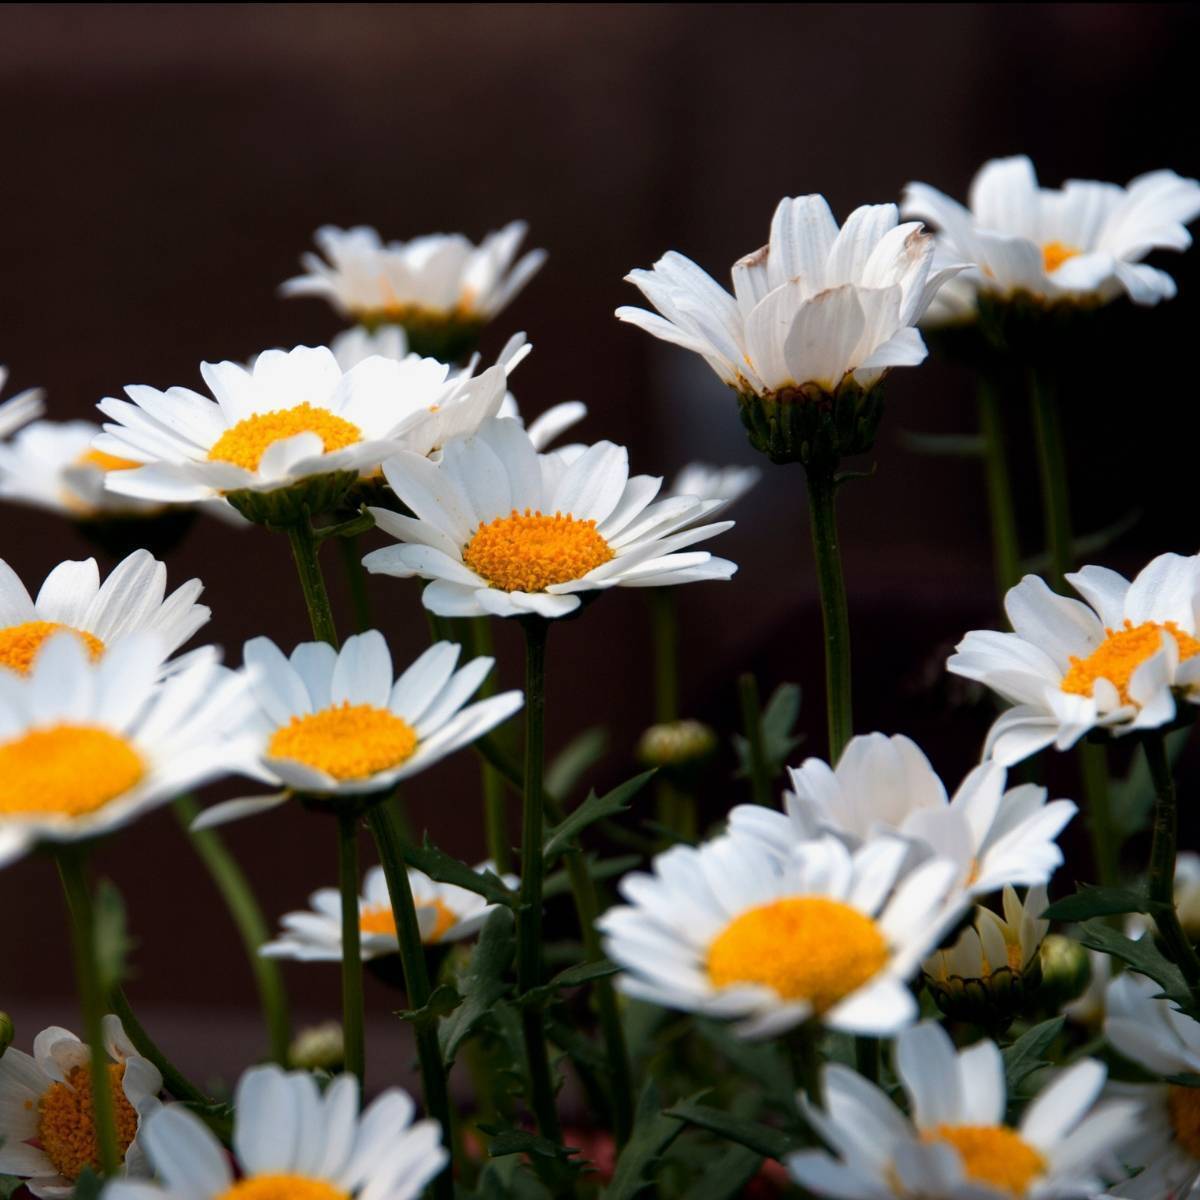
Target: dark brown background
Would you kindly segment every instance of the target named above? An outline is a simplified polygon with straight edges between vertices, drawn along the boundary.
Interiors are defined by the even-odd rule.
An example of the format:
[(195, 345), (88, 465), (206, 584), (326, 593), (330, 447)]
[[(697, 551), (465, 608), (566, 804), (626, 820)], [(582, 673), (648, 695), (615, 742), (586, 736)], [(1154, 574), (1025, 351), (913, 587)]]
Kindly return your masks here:
[[(527, 412), (576, 396), (591, 406), (585, 436), (628, 442), (636, 469), (671, 473), (690, 459), (752, 462), (728, 395), (700, 362), (613, 320), (613, 308), (636, 298), (621, 276), (675, 246), (724, 278), (727, 263), (761, 244), (780, 195), (824, 191), (840, 219), (859, 202), (890, 200), (914, 177), (960, 195), (985, 157), (1027, 150), (1051, 185), (1070, 175), (1120, 180), (1163, 165), (1196, 176), (1195, 9), (1156, 5), (762, 6), (7, 6), (0, 9), (0, 353), (15, 386), (46, 385), (54, 417), (82, 416), (125, 383), (195, 384), (201, 359), (243, 359), (268, 346), (326, 341), (339, 324), (321, 301), (280, 301), (275, 292), (320, 223), (374, 223), (389, 237), (460, 228), (474, 237), (520, 215), (551, 260), (487, 338), (493, 352), (512, 329), (526, 328), (537, 348), (515, 381)], [(975, 464), (914, 456), (897, 443), (900, 429), (967, 431), (975, 426), (969, 376), (936, 362), (893, 376), (875, 480), (844, 492), (842, 516), (855, 636), (858, 727), (913, 733), (952, 781), (974, 760), (990, 710), (955, 707), (939, 665), (964, 629), (995, 622), (982, 487)], [(1074, 395), (1069, 435), (1077, 526), (1097, 529), (1138, 505), (1143, 519), (1104, 559), (1131, 571), (1161, 549), (1194, 550), (1196, 257), (1163, 260), (1181, 283), (1180, 299), (1152, 313), (1127, 313), (1092, 350), (1067, 365)], [(789, 678), (805, 685), (807, 753), (822, 750), (819, 626), (800, 474), (772, 468), (718, 549), (743, 565), (733, 584), (689, 588), (679, 597), (686, 633), (684, 692), (688, 711), (731, 725), (735, 673), (753, 667), (766, 690)], [(100, 864), (126, 894), (138, 943), (133, 994), (186, 1067), (230, 1071), (258, 1049), (251, 988), (225, 913), (166, 811), (147, 818), (105, 847)], [(629, 773), (629, 745), (651, 715), (643, 596), (611, 594), (552, 638), (551, 744), (603, 718), (614, 746), (597, 783)], [(238, 660), (241, 640), (263, 631), (290, 645), (308, 632), (282, 541), (202, 522), (171, 564), (174, 579), (202, 575), (215, 616), (208, 634)], [(51, 863), (34, 858), (0, 872), (0, 1005), (18, 1015), (21, 1045), (49, 1018), (74, 1022), (67, 941)], [(282, 813), (237, 826), (228, 836), (274, 917), (335, 877), (333, 836), (320, 820)], [(474, 761), (468, 754), (423, 776), (409, 791), (415, 821), (465, 857), (483, 853)], [(33, 587), (58, 560), (91, 552), (77, 534), (49, 516), (5, 508), (0, 551)], [(412, 587), (380, 579), (374, 593), (398, 660), (417, 653), (426, 636)], [(287, 968), (303, 1016), (336, 1014), (335, 969)], [(1022, 398), (1012, 398), (1025, 547), (1040, 543)], [(705, 802), (713, 819), (742, 796), (726, 758), (712, 774)], [(506, 682), (517, 682), (512, 629), (501, 633)], [(368, 1000), (381, 1025), (396, 998), (373, 989)], [(1072, 865), (1088, 869), (1076, 830)]]

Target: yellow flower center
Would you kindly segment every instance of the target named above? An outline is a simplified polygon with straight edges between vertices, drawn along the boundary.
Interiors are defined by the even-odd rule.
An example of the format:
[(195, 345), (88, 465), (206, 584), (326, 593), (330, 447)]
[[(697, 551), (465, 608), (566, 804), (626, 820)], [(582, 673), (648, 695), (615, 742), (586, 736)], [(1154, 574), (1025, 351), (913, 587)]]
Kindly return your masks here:
[(1032, 1183), (1046, 1171), (1046, 1159), (1011, 1129), (1003, 1126), (948, 1125), (944, 1124), (922, 1134), (925, 1142), (943, 1142), (955, 1148), (961, 1159), (967, 1179), (991, 1185), (1016, 1197), (1024, 1196)]
[(144, 463), (115, 456), (96, 449), (88, 449), (78, 456), (75, 462), (75, 466), (94, 466), (106, 472), (127, 470), (142, 467)]
[(717, 989), (746, 983), (770, 988), (785, 1000), (807, 1000), (819, 1015), (875, 976), (887, 962), (889, 948), (875, 922), (845, 903), (822, 897), (798, 897), (779, 900), (749, 910), (736, 917), (713, 941), (708, 950), (707, 969), (711, 981)]
[(1079, 255), (1081, 250), (1060, 241), (1051, 241), (1042, 246), (1044, 268), (1047, 274), (1051, 274), (1061, 267), (1065, 262)]
[(126, 793), (140, 781), (146, 771), (138, 752), (120, 736), (94, 726), (60, 724), (49, 728), (35, 729), (0, 746), (0, 816), (42, 816), (54, 814), (72, 817), (87, 815)]
[(104, 643), (89, 632), (53, 622), (36, 620), (0, 629), (0, 666), (27, 675), (44, 642), (52, 635), (65, 630), (74, 634), (83, 641), (93, 661), (99, 659), (105, 650)]
[[(68, 1072), (66, 1082), (54, 1082), (38, 1101), (37, 1140), (57, 1171), (70, 1182), (76, 1180), (87, 1165), (98, 1171), (100, 1164), (93, 1117), (93, 1104), (89, 1065), (80, 1065)], [(137, 1132), (138, 1118), (123, 1089), (124, 1065), (114, 1063), (107, 1066), (115, 1116), (118, 1147), (122, 1160)]]
[(349, 1194), (339, 1189), (329, 1182), (295, 1175), (294, 1174), (261, 1174), (238, 1182), (213, 1200), (349, 1200)]
[(482, 522), (463, 551), (463, 561), (492, 587), (506, 591), (540, 592), (552, 585), (578, 579), (614, 557), (614, 552), (596, 529), (595, 520), (581, 520), (559, 513), (551, 516), (526, 509), (523, 514), (514, 509), (510, 516), (497, 518), (486, 524)]
[[(396, 936), (397, 932), (393, 911), (389, 905), (367, 906), (363, 909), (360, 922), (360, 927), (363, 934), (384, 934)], [(437, 944), (458, 919), (457, 915), (440, 899), (436, 899), (431, 902), (419, 905), (419, 909), (433, 908), (436, 913), (435, 924), (430, 932), (423, 940), (425, 944)]]
[(1135, 626), (1128, 619), (1121, 630), (1106, 629), (1106, 638), (1087, 658), (1070, 657), (1070, 666), (1061, 683), (1061, 689), (1067, 693), (1092, 696), (1095, 680), (1105, 678), (1117, 688), (1122, 704), (1134, 703), (1128, 693), (1130, 680), (1137, 668), (1160, 649), (1163, 631), (1170, 633), (1177, 645), (1181, 662), (1200, 653), (1200, 641), (1178, 628), (1173, 620), (1162, 623), (1147, 621)]
[(240, 421), (225, 431), (209, 450), (208, 460), (227, 462), (250, 471), (256, 471), (265, 452), (275, 442), (303, 433), (316, 433), (322, 438), (323, 453), (330, 453), (362, 441), (362, 432), (357, 426), (327, 410), (304, 402), (292, 408), (255, 414)]
[(1200, 1089), (1171, 1085), (1168, 1090), (1168, 1110), (1171, 1124), (1177, 1143), (1194, 1159), (1200, 1160)]
[(370, 705), (354, 705), (344, 703), (312, 714), (293, 717), (288, 725), (278, 728), (269, 740), (268, 753), (269, 757), (290, 759), (326, 773), (338, 780), (359, 780), (399, 765), (408, 759), (417, 748), (417, 734), (407, 723), (387, 710)]

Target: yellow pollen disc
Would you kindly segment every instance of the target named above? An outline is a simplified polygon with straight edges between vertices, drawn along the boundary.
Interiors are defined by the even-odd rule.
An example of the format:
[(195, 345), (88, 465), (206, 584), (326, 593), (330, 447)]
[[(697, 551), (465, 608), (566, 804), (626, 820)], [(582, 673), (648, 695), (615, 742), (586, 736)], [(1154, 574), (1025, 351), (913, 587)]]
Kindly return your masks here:
[(145, 767), (137, 751), (124, 739), (104, 729), (91, 726), (62, 724), (30, 731), (16, 739), (0, 744), (0, 816), (41, 816), (54, 814), (77, 818), (97, 810), (132, 789), (144, 775)]
[(825, 1011), (876, 975), (888, 961), (888, 945), (874, 922), (848, 905), (823, 897), (787, 898), (754, 908), (736, 917), (714, 940), (708, 950), (707, 968), (711, 983), (720, 988), (743, 984), (768, 986), (783, 999), (808, 1001), (818, 1014)]
[(290, 1174), (263, 1174), (239, 1181), (226, 1191), (217, 1196), (213, 1200), (349, 1200), (349, 1194), (339, 1189), (329, 1182)]
[(1077, 248), (1059, 241), (1052, 241), (1043, 245), (1042, 250), (1045, 271), (1050, 274), (1056, 271), (1067, 261), (1079, 255), (1081, 251)]
[(967, 1179), (989, 1184), (1016, 1197), (1024, 1196), (1032, 1183), (1045, 1172), (1048, 1164), (1043, 1156), (1026, 1142), (1013, 1130), (1003, 1126), (964, 1125), (954, 1126), (944, 1124), (922, 1134), (923, 1141), (945, 1143), (955, 1147), (961, 1159)]
[(1176, 1142), (1194, 1159), (1200, 1160), (1200, 1089), (1171, 1085), (1168, 1089), (1168, 1111)]
[(1095, 680), (1105, 678), (1116, 687), (1123, 705), (1134, 703), (1128, 693), (1128, 686), (1136, 668), (1160, 649), (1163, 631), (1170, 633), (1178, 646), (1180, 660), (1184, 661), (1200, 653), (1200, 641), (1180, 629), (1171, 621), (1161, 623), (1148, 621), (1135, 626), (1128, 619), (1121, 630), (1106, 629), (1106, 638), (1087, 658), (1070, 657), (1070, 666), (1061, 683), (1062, 691), (1073, 694), (1092, 696)]
[(94, 449), (88, 449), (75, 459), (75, 466), (94, 466), (106, 472), (126, 470), (138, 468), (144, 465), (143, 463), (119, 457)]
[(523, 514), (514, 509), (509, 517), (497, 518), (486, 524), (482, 522), (463, 551), (463, 562), (495, 588), (506, 591), (540, 592), (552, 585), (578, 579), (614, 557), (614, 552), (596, 529), (594, 520), (581, 520), (559, 513), (551, 516), (526, 509)]
[(256, 414), (244, 419), (225, 431), (209, 450), (208, 460), (227, 462), (251, 471), (256, 471), (265, 452), (275, 442), (303, 433), (316, 433), (322, 438), (323, 453), (330, 453), (362, 441), (362, 432), (356, 425), (324, 409), (305, 402), (292, 408)]
[[(68, 1071), (66, 1083), (55, 1083), (39, 1098), (37, 1140), (57, 1171), (68, 1180), (75, 1181), (87, 1165), (98, 1172), (100, 1164), (94, 1128), (90, 1068), (85, 1064)], [(122, 1160), (137, 1132), (138, 1118), (123, 1089), (124, 1064), (108, 1064), (109, 1085), (112, 1093), (119, 1153)]]
[(0, 629), (0, 665), (21, 674), (27, 674), (43, 644), (53, 634), (66, 630), (74, 634), (83, 641), (93, 661), (98, 660), (105, 650), (104, 643), (89, 632), (55, 622), (32, 621)]
[[(388, 906), (368, 906), (361, 911), (360, 928), (363, 934), (385, 934), (397, 936), (397, 930), (392, 909)], [(426, 944), (434, 944), (439, 942), (445, 934), (458, 920), (457, 915), (438, 898), (431, 902), (419, 905), (420, 910), (431, 908), (437, 913), (435, 923), (429, 934), (423, 939)]]
[(269, 757), (289, 759), (324, 772), (341, 781), (363, 779), (401, 764), (409, 758), (417, 747), (417, 734), (407, 723), (387, 710), (370, 705), (343, 704), (311, 714), (293, 717), (289, 725), (277, 729), (270, 739), (268, 753)]

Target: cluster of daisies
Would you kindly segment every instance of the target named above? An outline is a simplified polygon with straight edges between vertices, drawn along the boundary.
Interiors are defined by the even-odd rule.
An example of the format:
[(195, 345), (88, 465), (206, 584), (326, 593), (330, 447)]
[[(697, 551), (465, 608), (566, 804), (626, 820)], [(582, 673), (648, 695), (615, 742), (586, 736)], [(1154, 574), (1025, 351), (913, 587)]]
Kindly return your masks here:
[[(1098, 565), (1067, 575), (1078, 601), (1028, 576), (1005, 597), (1011, 632), (971, 631), (946, 665), (1005, 701), (974, 768), (952, 794), (911, 739), (875, 733), (853, 737), (832, 763), (813, 756), (791, 771), (781, 806), (736, 805), (712, 838), (676, 844), (618, 883), (622, 901), (595, 922), (628, 999), (723, 1021), (746, 1040), (848, 1035), (888, 1041), (897, 1087), (889, 1091), (842, 1062), (827, 1061), (798, 1107), (819, 1143), (788, 1158), (791, 1179), (813, 1193), (851, 1200), (976, 1200), (1116, 1194), (1149, 1200), (1187, 1194), (1200, 1175), (1200, 1026), (1145, 978), (1096, 961), (1087, 1012), (1113, 1052), (1141, 1069), (1140, 1082), (1110, 1083), (1104, 1061), (1086, 1056), (1010, 1096), (999, 1043), (1037, 977), (1048, 937), (1047, 888), (1063, 859), (1057, 840), (1077, 806), (1007, 772), (1046, 748), (1167, 728), (1200, 703), (1200, 556), (1160, 555), (1132, 581)], [(558, 444), (586, 411), (570, 401), (527, 421), (508, 385), (531, 346), (517, 334), (487, 367), (471, 351), (478, 335), (539, 269), (542, 251), (518, 255), (525, 228), (516, 222), (475, 245), (456, 235), (385, 244), (373, 229), (324, 229), (286, 294), (323, 296), (356, 325), (328, 346), (265, 350), (249, 362), (202, 363), (203, 391), (134, 385), (98, 404), (105, 423), (43, 421), (36, 392), (0, 404), (0, 496), (148, 540), (161, 520), (202, 509), (234, 525), (361, 521), (391, 539), (361, 559), (368, 574), (423, 580), (422, 604), (436, 618), (550, 620), (577, 614), (589, 593), (731, 579), (737, 566), (702, 546), (731, 527), (723, 512), (756, 481), (753, 469), (691, 467), (674, 481), (632, 472), (627, 449), (611, 442)], [(0, 867), (41, 849), (89, 842), (220, 776), (250, 780), (250, 793), (205, 809), (199, 830), (299, 801), (358, 811), (515, 716), (522, 692), (480, 693), (494, 664), (442, 639), (398, 672), (381, 631), (284, 648), (255, 636), (233, 668), (212, 645), (185, 649), (210, 619), (195, 578), (167, 594), (166, 566), (143, 547), (102, 577), (95, 561), (60, 563), (34, 596), (3, 561), (0, 575)], [(1083, 182), (1042, 190), (1026, 158), (990, 162), (974, 180), (969, 208), (914, 182), (902, 203), (859, 207), (840, 228), (822, 196), (783, 199), (765, 245), (732, 266), (732, 296), (680, 253), (628, 276), (657, 311), (622, 307), (617, 317), (702, 356), (735, 393), (753, 442), (775, 459), (812, 454), (778, 432), (786, 414), (860, 404), (892, 368), (920, 364), (927, 351), (918, 327), (972, 322), (987, 304), (1100, 305), (1122, 296), (1147, 305), (1174, 295), (1171, 277), (1141, 261), (1151, 250), (1186, 248), (1200, 185), (1163, 170), (1121, 187)], [(233, 1159), (197, 1113), (162, 1100), (163, 1076), (110, 1015), (100, 1048), (56, 1027), (0, 1057), (0, 1173), (22, 1178), (37, 1197), (66, 1197), (100, 1159), (92, 1116), (92, 1053), (105, 1052), (123, 1174), (104, 1193), (113, 1200), (403, 1200), (448, 1177), (450, 1131), (423, 1119), (406, 1093), (389, 1088), (360, 1111), (359, 1082), (261, 1066), (244, 1074), (234, 1096)], [(319, 888), (260, 954), (306, 962), (343, 961), (348, 920), (364, 962), (395, 956), (401, 944), (387, 880), (379, 866), (367, 871), (354, 915), (335, 888)], [(494, 909), (482, 893), (409, 871), (420, 941), (428, 948), (474, 937)], [(995, 1033), (960, 1050), (919, 999), (923, 986), (943, 1013)]]

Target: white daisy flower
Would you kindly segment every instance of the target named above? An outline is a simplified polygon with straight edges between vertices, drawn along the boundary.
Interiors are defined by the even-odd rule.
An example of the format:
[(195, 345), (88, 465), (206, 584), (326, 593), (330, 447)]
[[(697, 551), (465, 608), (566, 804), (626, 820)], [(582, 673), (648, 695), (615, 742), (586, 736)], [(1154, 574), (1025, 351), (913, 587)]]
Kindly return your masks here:
[(233, 800), (207, 809), (193, 827), (209, 827), (282, 805), (293, 792), (330, 797), (368, 794), (384, 791), (467, 745), (512, 716), (523, 704), (523, 694), (513, 689), (467, 705), (491, 669), (494, 659), (479, 656), (455, 671), (461, 646), (443, 641), (430, 647), (396, 679), (389, 650), (381, 633), (373, 630), (348, 638), (338, 652), (324, 642), (302, 643), (287, 658), (271, 639), (262, 636), (245, 643), (245, 669), (257, 707), (245, 725), (259, 759), (254, 774), (286, 789), (270, 795)]
[(969, 896), (987, 895), (1008, 884), (1033, 886), (1046, 883), (1063, 858), (1054, 839), (1078, 809), (1070, 800), (1047, 801), (1046, 789), (1028, 784), (1005, 790), (1006, 771), (995, 763), (983, 763), (968, 774), (951, 800), (925, 754), (909, 738), (875, 733), (851, 738), (835, 769), (816, 757), (789, 771), (792, 790), (785, 793), (783, 814), (758, 805), (737, 805), (729, 816), (732, 831), (754, 837), (782, 854), (819, 833), (832, 833), (856, 847), (883, 833), (901, 837), (913, 846), (914, 859), (934, 854), (957, 865), (955, 885)]
[(332, 226), (320, 227), (314, 236), (321, 254), (305, 253), (301, 260), (306, 272), (283, 283), (282, 295), (313, 295), (325, 297), (339, 312), (365, 324), (421, 325), (449, 319), (481, 327), (508, 305), (546, 260), (544, 250), (528, 251), (517, 260), (517, 251), (528, 227), (517, 220), (486, 236), (478, 246), (461, 234), (438, 234), (385, 243), (375, 229), (361, 225), (347, 230)]
[(616, 316), (662, 339), (697, 352), (735, 391), (763, 396), (812, 386), (832, 394), (848, 375), (863, 388), (872, 387), (890, 367), (918, 365), (928, 353), (915, 326), (943, 281), (959, 269), (932, 270), (934, 239), (916, 223), (900, 224), (896, 205), (863, 206), (853, 212), (840, 230), (823, 196), (812, 195), (782, 200), (774, 213), (768, 245), (738, 261), (732, 269), (733, 297), (692, 261), (671, 251), (650, 270), (635, 270), (627, 276), (662, 315), (631, 307), (618, 308)]
[[(1120, 1094), (1139, 1098), (1146, 1107), (1145, 1129), (1137, 1142), (1123, 1156), (1129, 1166), (1145, 1168), (1133, 1179), (1116, 1190), (1116, 1194), (1136, 1200), (1158, 1200), (1186, 1196), (1200, 1180), (1200, 1089), (1165, 1083), (1145, 1085), (1120, 1085)], [(1150, 1073), (1169, 1077), (1200, 1074), (1200, 1024), (1178, 1010), (1169, 1000), (1162, 998), (1159, 986), (1143, 976), (1128, 971), (1108, 983), (1104, 1035), (1120, 1054)]]
[(552, 406), (526, 424), (514, 396), (508, 392), (497, 414), (501, 418), (514, 419), (525, 428), (535, 449), (541, 453), (563, 433), (586, 417), (588, 408), (581, 401), (567, 401)]
[(241, 731), (250, 708), (244, 678), (219, 666), (211, 655), (198, 655), (159, 682), (163, 654), (160, 640), (151, 634), (131, 634), (114, 643), (96, 664), (79, 638), (63, 633), (48, 639), (27, 676), (0, 669), (0, 862), (4, 866), (42, 841), (63, 842), (93, 838), (118, 828), (186, 790), (243, 767), (250, 759), (252, 744)]
[(814, 1194), (848, 1200), (912, 1200), (1086, 1200), (1104, 1189), (1113, 1150), (1139, 1134), (1139, 1104), (1127, 1101), (1096, 1102), (1107, 1076), (1104, 1064), (1088, 1058), (1059, 1073), (1034, 1099), (1015, 1128), (1005, 1124), (1006, 1094), (1004, 1062), (996, 1043), (984, 1040), (960, 1052), (940, 1026), (928, 1021), (899, 1033), (895, 1066), (910, 1105), (911, 1117), (906, 1117), (883, 1091), (840, 1063), (823, 1068), (823, 1110), (800, 1098), (806, 1117), (835, 1154), (808, 1150), (789, 1157), (791, 1177)]
[(65, 630), (75, 635), (94, 659), (99, 659), (117, 640), (134, 633), (154, 634), (164, 661), (210, 620), (210, 608), (196, 602), (204, 587), (199, 579), (191, 579), (166, 596), (167, 566), (154, 558), (150, 552), (141, 548), (120, 562), (101, 585), (96, 559), (62, 562), (49, 573), (34, 600), (9, 565), (0, 559), (0, 667), (27, 675), (46, 638)]
[(558, 618), (578, 609), (582, 592), (619, 586), (656, 587), (709, 579), (728, 579), (737, 566), (703, 551), (678, 552), (731, 527), (731, 522), (698, 524), (719, 505), (686, 497), (654, 501), (662, 482), (659, 478), (629, 475), (627, 449), (607, 442), (539, 455), (529, 434), (511, 419), (488, 421), (475, 435), (448, 444), (439, 465), (411, 453), (397, 454), (384, 463), (384, 476), (416, 518), (372, 508), (378, 526), (402, 543), (369, 553), (363, 561), (369, 572), (404, 577), (419, 576), (433, 580), (422, 594), (425, 607), (442, 616), (538, 614)]
[(1043, 886), (1029, 888), (1023, 901), (1011, 886), (1005, 886), (1002, 893), (1003, 917), (985, 907), (977, 906), (975, 920), (949, 949), (937, 951), (926, 960), (923, 970), (936, 981), (945, 981), (955, 977), (962, 979), (988, 979), (998, 971), (1007, 970), (1017, 975), (1023, 973), (1037, 956), (1050, 924), (1040, 916), (1048, 906), (1047, 889)]
[(160, 1183), (156, 1185), (117, 1182), (107, 1185), (105, 1200), (316, 1200), (415, 1200), (448, 1160), (439, 1125), (430, 1119), (413, 1122), (415, 1106), (408, 1094), (397, 1088), (386, 1089), (359, 1115), (359, 1086), (353, 1075), (338, 1075), (322, 1093), (312, 1075), (266, 1066), (248, 1070), (236, 1089), (233, 1146), (237, 1179), (226, 1151), (199, 1118), (181, 1105), (166, 1106), (146, 1120), (142, 1140)]
[(761, 471), (756, 467), (727, 466), (719, 467), (698, 462), (694, 462), (685, 466), (673, 480), (667, 493), (669, 497), (690, 496), (706, 501), (720, 501), (723, 507), (731, 505), (748, 493), (761, 480)]
[[(0, 438), (7, 437), (26, 424), (42, 415), (44, 409), (43, 390), (35, 388), (18, 393), (0, 404)], [(8, 375), (7, 367), (0, 365), (0, 392), (4, 388)]]
[(903, 875), (907, 847), (897, 839), (879, 838), (853, 853), (831, 836), (799, 844), (785, 860), (752, 839), (726, 835), (699, 847), (676, 846), (653, 859), (653, 874), (631, 873), (618, 886), (628, 905), (611, 907), (598, 921), (608, 957), (625, 969), (617, 984), (628, 995), (667, 1007), (738, 1020), (737, 1032), (746, 1037), (772, 1036), (814, 1017), (829, 1028), (857, 1034), (890, 1035), (916, 1019), (917, 1004), (906, 983), (961, 911), (947, 902), (954, 866), (934, 859)]
[(403, 327), (396, 325), (384, 325), (375, 330), (369, 330), (357, 324), (337, 335), (330, 344), (330, 348), (342, 371), (348, 371), (369, 357), (377, 356), (398, 361), (404, 360), (410, 353), (409, 343)]
[[(72, 1196), (76, 1180), (86, 1167), (99, 1172), (100, 1161), (92, 1115), (91, 1048), (68, 1030), (51, 1026), (36, 1036), (32, 1056), (10, 1047), (0, 1058), (0, 1173), (23, 1179), (32, 1195), (50, 1200)], [(158, 1070), (136, 1052), (116, 1015), (103, 1018), (103, 1031), (113, 1103), (118, 1148), (123, 1172), (135, 1177), (150, 1174), (138, 1140), (144, 1121), (161, 1106), (157, 1097), (164, 1083)]]
[(1014, 632), (970, 631), (947, 662), (947, 670), (986, 685), (1015, 706), (1000, 715), (986, 737), (985, 756), (1010, 766), (1052, 744), (1059, 750), (1068, 749), (1092, 729), (1106, 729), (1112, 736), (1161, 726), (1175, 719), (1177, 699), (1200, 704), (1200, 641), (1196, 638), (1200, 596), (1200, 557), (1165, 554), (1154, 559), (1132, 583), (1105, 567), (1089, 566), (1065, 578), (1088, 603), (1057, 595), (1037, 576), (1027, 576), (1006, 594), (1005, 609)]
[(1185, 226), (1200, 214), (1200, 184), (1164, 169), (1137, 177), (1126, 188), (1104, 182), (1071, 180), (1061, 189), (1039, 188), (1033, 164), (1026, 155), (988, 161), (972, 180), (968, 209), (925, 183), (910, 183), (904, 191), (903, 213), (939, 227), (939, 242), (947, 254), (975, 265), (969, 279), (979, 290), (1005, 299), (1023, 293), (1045, 302), (1105, 303), (1125, 293), (1137, 304), (1155, 304), (1176, 294), (1176, 286), (1169, 274), (1140, 262), (1153, 249), (1185, 250), (1192, 242)]
[(475, 377), (433, 360), (412, 356), (400, 361), (372, 356), (343, 372), (330, 348), (297, 347), (289, 351), (265, 350), (249, 369), (231, 362), (201, 364), (202, 374), (215, 400), (178, 386), (165, 392), (139, 385), (125, 388), (129, 400), (106, 398), (98, 406), (112, 420), (94, 443), (96, 449), (146, 465), (107, 476), (109, 490), (160, 502), (193, 503), (234, 492), (275, 492), (314, 476), (370, 471), (399, 446), (425, 455), (450, 438), (469, 432), (498, 410), (505, 388), (505, 367), (497, 365)]
[[(477, 933), (496, 906), (488, 903), (480, 894), (452, 884), (438, 883), (423, 872), (411, 868), (407, 871), (422, 940), (425, 945), (437, 945), (465, 939)], [(338, 888), (322, 888), (310, 895), (310, 910), (287, 913), (280, 919), (285, 933), (260, 948), (262, 956), (307, 961), (342, 961), (341, 898)], [(362, 959), (366, 961), (398, 952), (399, 941), (383, 868), (374, 866), (367, 872), (359, 902)], [(513, 875), (500, 877), (512, 889), (519, 887), (519, 880)], [(492, 862), (483, 862), (475, 870), (495, 872)]]

